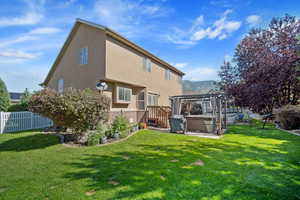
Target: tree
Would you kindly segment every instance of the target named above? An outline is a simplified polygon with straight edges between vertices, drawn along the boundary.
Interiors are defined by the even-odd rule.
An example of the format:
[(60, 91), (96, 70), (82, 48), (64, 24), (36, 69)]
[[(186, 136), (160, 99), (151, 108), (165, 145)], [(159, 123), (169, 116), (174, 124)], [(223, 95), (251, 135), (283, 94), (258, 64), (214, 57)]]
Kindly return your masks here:
[(238, 78), (235, 67), (228, 61), (223, 61), (225, 62), (221, 65), (220, 70), (218, 73), (218, 75), (220, 78), (221, 79), (220, 84), (221, 88), (220, 89), (224, 91), (227, 95), (231, 96), (232, 87), (235, 85), (238, 80)]
[(20, 103), (23, 104), (27, 104), (28, 106), (28, 102), (31, 96), (31, 94), (28, 89), (29, 88), (26, 88), (21, 98)]
[(10, 104), (10, 97), (5, 84), (0, 77), (0, 111), (7, 111), (8, 108)]
[(274, 107), (280, 107), (287, 104), (298, 104), (300, 95), (299, 81), (297, 78), (297, 65), (300, 61), (300, 57), (297, 53), (297, 49), (299, 49), (299, 45), (297, 37), (300, 32), (300, 20), (288, 15), (281, 18), (273, 18), (268, 27), (264, 29), (252, 29), (244, 39), (239, 44), (235, 50), (234, 58), (235, 66), (233, 67), (234, 72), (230, 72), (233, 76), (235, 72), (238, 76), (238, 82), (232, 84), (230, 88), (230, 92), (234, 97), (237, 104), (246, 106), (256, 112), (265, 113), (273, 112), (272, 111)]

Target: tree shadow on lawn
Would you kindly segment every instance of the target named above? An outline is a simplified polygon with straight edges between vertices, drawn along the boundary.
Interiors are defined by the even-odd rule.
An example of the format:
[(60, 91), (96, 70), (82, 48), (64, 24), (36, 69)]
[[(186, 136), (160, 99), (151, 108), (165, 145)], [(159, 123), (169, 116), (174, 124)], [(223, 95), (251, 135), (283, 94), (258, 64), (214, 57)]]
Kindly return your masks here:
[[(24, 136), (11, 139), (8, 140), (1, 143), (0, 148), (0, 152), (7, 151), (14, 151), (18, 152), (31, 150), (38, 149), (43, 149), (53, 145), (55, 145), (59, 143), (59, 139), (55, 136), (43, 134), (34, 134), (28, 135), (24, 134)], [(17, 133), (14, 133), (10, 135), (13, 135)]]
[[(196, 141), (192, 139), (184, 139), (182, 144), (172, 145), (133, 144), (134, 151), (126, 151), (117, 153), (110, 155), (86, 154), (81, 160), (71, 163), (65, 163), (74, 167), (74, 171), (65, 175), (65, 178), (72, 180), (85, 180), (89, 189), (95, 191), (94, 198), (100, 197), (106, 191), (111, 191), (111, 197), (106, 197), (106, 199), (146, 199), (150, 200), (159, 199), (237, 199), (300, 199), (298, 192), (300, 189), (299, 181), (300, 173), (299, 166), (290, 161), (289, 155), (294, 152), (286, 147), (287, 143), (277, 144), (270, 150), (243, 143), (228, 141), (205, 140), (204, 142), (200, 140)], [(204, 166), (193, 165), (198, 160), (204, 161)]]

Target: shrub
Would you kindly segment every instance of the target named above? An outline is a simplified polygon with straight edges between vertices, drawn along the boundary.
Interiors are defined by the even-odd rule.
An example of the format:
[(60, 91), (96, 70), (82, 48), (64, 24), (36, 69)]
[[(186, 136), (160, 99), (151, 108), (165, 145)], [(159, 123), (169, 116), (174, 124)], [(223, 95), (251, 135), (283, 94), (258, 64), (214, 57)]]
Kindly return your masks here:
[(15, 112), (28, 111), (28, 102), (27, 104), (19, 103), (17, 104), (13, 104), (8, 107), (8, 112)]
[(38, 113), (53, 120), (56, 125), (64, 127), (71, 129), (73, 133), (83, 133), (89, 130), (95, 130), (100, 121), (107, 121), (108, 116), (108, 112), (110, 105), (110, 100), (107, 96), (91, 91), (80, 90), (69, 88), (62, 95), (54, 90), (50, 89), (45, 89), (40, 91), (36, 93), (30, 98), (29, 105), (29, 110), (33, 112)]
[(88, 137), (87, 144), (89, 146), (93, 146), (98, 145), (100, 140), (101, 134), (97, 133), (99, 132), (93, 131), (95, 132), (90, 133)]
[(300, 106), (292, 105), (287, 105), (281, 108), (282, 109), (277, 110), (276, 115), (276, 120), (279, 121), (280, 124), (282, 128), (289, 130), (294, 129), (296, 129), (300, 127)]
[(0, 111), (7, 111), (10, 104), (10, 99), (9, 94), (6, 87), (5, 83), (0, 78)]
[(112, 129), (114, 133), (119, 132), (119, 133), (128, 129), (129, 127), (129, 123), (127, 119), (128, 118), (123, 117), (125, 116), (119, 115), (121, 116), (117, 116), (114, 120), (112, 124)]

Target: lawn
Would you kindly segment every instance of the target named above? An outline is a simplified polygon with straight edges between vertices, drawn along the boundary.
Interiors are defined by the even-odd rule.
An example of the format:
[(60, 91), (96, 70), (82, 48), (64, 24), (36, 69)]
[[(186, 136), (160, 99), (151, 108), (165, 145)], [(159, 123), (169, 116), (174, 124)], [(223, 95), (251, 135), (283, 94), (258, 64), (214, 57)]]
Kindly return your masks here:
[(281, 200), (300, 199), (300, 137), (295, 136), (278, 130), (269, 125), (263, 131), (257, 124), (231, 126), (222, 139), (209, 139), (144, 130), (139, 132), (125, 141), (111, 145), (94, 147), (74, 148), (66, 147), (60, 144), (55, 136), (43, 135), (38, 132), (27, 132), (0, 135), (0, 199), (6, 200), (15, 199), (99, 199), (103, 200), (126, 199), (141, 199), (145, 200), (166, 199), (188, 200), (193, 199), (276, 199)]

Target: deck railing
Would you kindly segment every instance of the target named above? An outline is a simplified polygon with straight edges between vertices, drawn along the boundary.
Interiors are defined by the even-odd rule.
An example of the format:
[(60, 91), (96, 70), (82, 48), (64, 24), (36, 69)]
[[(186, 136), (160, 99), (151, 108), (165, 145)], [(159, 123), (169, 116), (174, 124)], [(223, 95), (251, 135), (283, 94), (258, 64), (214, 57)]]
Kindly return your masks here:
[(169, 118), (171, 114), (171, 107), (167, 106), (147, 106), (146, 119), (146, 121), (149, 126), (153, 126), (161, 128), (169, 128)]

